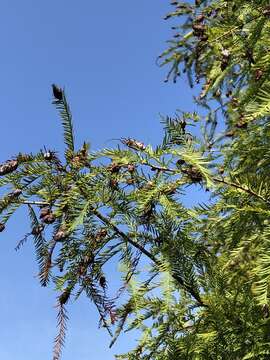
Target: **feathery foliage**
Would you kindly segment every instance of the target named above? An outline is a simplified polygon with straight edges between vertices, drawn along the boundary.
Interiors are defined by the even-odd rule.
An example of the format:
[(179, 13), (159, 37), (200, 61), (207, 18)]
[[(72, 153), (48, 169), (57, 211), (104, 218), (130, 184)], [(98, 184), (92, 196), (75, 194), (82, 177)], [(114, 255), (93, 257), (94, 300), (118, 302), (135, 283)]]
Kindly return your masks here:
[[(17, 249), (29, 238), (33, 237), (41, 284), (46, 287), (51, 281), (58, 292), (58, 317), (59, 333), (55, 340), (54, 359), (59, 359), (64, 342), (67, 316), (65, 306), (72, 298), (76, 299), (83, 294), (95, 305), (100, 316), (100, 323), (112, 337), (111, 347), (122, 331), (140, 330), (141, 336), (136, 348), (126, 354), (118, 355), (117, 359), (137, 360), (224, 359), (268, 359), (270, 352), (270, 310), (269, 306), (270, 264), (269, 240), (270, 190), (269, 170), (270, 160), (269, 94), (270, 54), (269, 50), (270, 12), (268, 1), (222, 0), (197, 0), (193, 2), (171, 2), (174, 10), (165, 17), (174, 21), (174, 36), (159, 59), (162, 65), (170, 65), (167, 80), (176, 81), (183, 72), (200, 93), (195, 100), (201, 108), (201, 114), (184, 112), (162, 118), (164, 136), (161, 144), (154, 146), (143, 144), (140, 140), (122, 137), (119, 146), (91, 152), (87, 143), (76, 149), (73, 132), (72, 117), (64, 90), (53, 84), (54, 103), (59, 112), (64, 131), (65, 154), (64, 161), (56, 151), (40, 151), (35, 154), (20, 154), (0, 166), (0, 185), (6, 192), (0, 203), (0, 231), (4, 231), (6, 225), (18, 207), (28, 206), (31, 229), (19, 243)], [(119, 262), (120, 289), (113, 295), (106, 273), (106, 264), (112, 262)], [(209, 202), (188, 207), (184, 205), (183, 196), (191, 194), (194, 187), (209, 194)], [(199, 124), (202, 132), (196, 136), (192, 128), (198, 129)]]

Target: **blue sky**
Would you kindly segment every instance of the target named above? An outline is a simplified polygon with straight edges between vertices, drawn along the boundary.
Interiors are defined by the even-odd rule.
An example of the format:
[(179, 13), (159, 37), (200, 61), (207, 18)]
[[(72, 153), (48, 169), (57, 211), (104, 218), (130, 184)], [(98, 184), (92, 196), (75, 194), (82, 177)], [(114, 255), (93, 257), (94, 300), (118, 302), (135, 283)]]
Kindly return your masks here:
[[(2, 0), (0, 15), (1, 49), (0, 65), (1, 75), (0, 91), (1, 113), (1, 162), (20, 152), (37, 151), (45, 145), (49, 148), (62, 149), (62, 138), (60, 122), (51, 103), (51, 82), (65, 87), (73, 112), (78, 146), (85, 140), (90, 141), (94, 149), (115, 144), (109, 139), (130, 136), (155, 144), (161, 137), (161, 127), (159, 123), (159, 113), (173, 115), (176, 109), (193, 110), (192, 96), (185, 79), (175, 84), (163, 84), (166, 72), (155, 65), (156, 58), (165, 47), (165, 42), (171, 35), (169, 23), (161, 19), (170, 9), (169, 1), (164, 0), (110, 1), (91, 1), (87, 0), (73, 1)], [(0, 340), (0, 360), (34, 359), (45, 360), (50, 359), (55, 329), (55, 295), (52, 290), (40, 288), (36, 278), (37, 268), (30, 242), (18, 254), (14, 250), (16, 243), (29, 228), (23, 209), (9, 224), (6, 232), (0, 235), (1, 260), (0, 264), (1, 280), (0, 311), (1, 317)], [(97, 328), (98, 318), (92, 305), (83, 298), (70, 308), (69, 330), (63, 360), (114, 359), (113, 354), (125, 351), (133, 343), (135, 335), (122, 336), (112, 350), (108, 349), (109, 338), (105, 332)]]

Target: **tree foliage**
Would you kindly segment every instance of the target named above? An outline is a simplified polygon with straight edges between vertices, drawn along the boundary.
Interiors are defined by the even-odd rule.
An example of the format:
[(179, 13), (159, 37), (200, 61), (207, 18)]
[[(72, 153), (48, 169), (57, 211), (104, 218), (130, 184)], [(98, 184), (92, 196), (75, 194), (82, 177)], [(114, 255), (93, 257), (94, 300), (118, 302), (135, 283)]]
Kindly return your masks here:
[[(31, 228), (17, 246), (18, 250), (29, 238), (34, 242), (41, 286), (47, 286), (51, 281), (58, 292), (58, 317), (59, 333), (55, 339), (54, 360), (59, 359), (65, 338), (67, 315), (65, 307), (72, 298), (76, 299), (83, 294), (93, 302), (100, 316), (100, 324), (106, 328), (111, 336), (113, 345), (121, 331), (141, 330), (141, 338), (136, 348), (127, 354), (117, 356), (118, 359), (170, 360), (191, 359), (268, 359), (270, 352), (269, 288), (270, 274), (270, 199), (269, 165), (270, 161), (269, 95), (270, 55), (270, 9), (268, 1), (254, 1), (197, 0), (193, 3), (172, 1), (173, 10), (165, 18), (174, 21), (175, 34), (160, 58), (161, 65), (169, 66), (168, 80), (176, 81), (185, 72), (191, 84), (199, 94), (195, 99), (202, 109), (200, 114), (180, 112), (172, 118), (168, 116), (163, 118), (164, 136), (162, 143), (156, 146), (141, 143), (140, 139), (122, 138), (117, 147), (94, 151), (84, 142), (79, 149), (75, 145), (71, 113), (64, 90), (53, 85), (54, 104), (58, 110), (64, 129), (65, 156), (51, 150), (28, 154), (20, 154), (0, 166), (0, 184), (6, 195), (2, 197), (0, 205), (1, 218), (0, 231), (4, 230), (9, 219), (21, 205), (27, 208)], [(209, 202), (191, 207), (184, 206), (183, 194), (192, 192), (193, 187), (209, 193)], [(119, 290), (112, 295), (106, 270), (109, 262), (119, 262)], [(201, 134), (196, 136), (191, 128), (201, 125)]]

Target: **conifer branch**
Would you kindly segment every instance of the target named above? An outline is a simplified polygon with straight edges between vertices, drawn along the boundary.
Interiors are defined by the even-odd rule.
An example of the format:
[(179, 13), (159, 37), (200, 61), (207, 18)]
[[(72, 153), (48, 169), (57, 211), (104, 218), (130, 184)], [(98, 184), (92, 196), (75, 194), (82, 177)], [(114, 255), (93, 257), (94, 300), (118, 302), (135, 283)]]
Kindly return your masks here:
[(256, 197), (262, 201), (268, 204), (270, 204), (270, 201), (267, 200), (262, 196), (253, 191), (254, 190), (248, 189), (240, 185), (235, 183), (229, 182), (224, 179), (213, 178), (213, 181), (221, 183), (228, 186), (233, 187), (245, 192), (250, 195)]
[[(235, 31), (242, 28), (243, 26), (243, 24), (240, 24), (229, 30), (225, 32), (221, 35), (213, 39), (212, 42), (217, 42), (225, 38), (229, 35), (233, 33), (233, 31)], [(255, 20), (257, 20), (265, 14), (261, 13), (260, 14), (249, 19), (245, 22), (245, 25)], [(258, 11), (262, 11), (264, 9), (258, 9)]]
[[(89, 210), (95, 215), (106, 225), (110, 228), (124, 240), (143, 253), (147, 257), (156, 265), (161, 266), (162, 262), (147, 250), (141, 245), (133, 240), (129, 237), (105, 216), (100, 213), (97, 209), (90, 205)], [(200, 296), (191, 286), (187, 285), (183, 279), (179, 276), (173, 273), (172, 276), (193, 298), (197, 300), (199, 306), (208, 306), (204, 304)], [(81, 193), (87, 201), (88, 197), (83, 188), (78, 184), (77, 185)]]
[[(138, 243), (133, 240), (129, 237), (114, 224), (107, 218), (94, 208), (91, 208), (92, 213), (93, 213), (106, 225), (114, 230), (116, 234), (117, 234), (124, 240), (140, 251), (154, 263), (159, 266), (163, 263), (142, 246)], [(200, 296), (193, 288), (186, 284), (185, 283), (183, 279), (179, 276), (175, 274), (172, 274), (172, 277), (196, 300), (200, 306), (206, 306), (208, 305), (204, 304)]]
[[(216, 178), (212, 178), (213, 181), (217, 182), (222, 183), (225, 185), (227, 185), (236, 188), (245, 192), (251, 195), (256, 197), (264, 202), (268, 204), (270, 204), (270, 201), (269, 201), (262, 196), (258, 194), (254, 191), (250, 189), (248, 189), (238, 184), (232, 183), (234, 182), (229, 182), (223, 179)], [(179, 173), (181, 171), (179, 170), (166, 167), (162, 167), (154, 165), (148, 164), (143, 164), (149, 166), (153, 169), (159, 171), (175, 173)]]

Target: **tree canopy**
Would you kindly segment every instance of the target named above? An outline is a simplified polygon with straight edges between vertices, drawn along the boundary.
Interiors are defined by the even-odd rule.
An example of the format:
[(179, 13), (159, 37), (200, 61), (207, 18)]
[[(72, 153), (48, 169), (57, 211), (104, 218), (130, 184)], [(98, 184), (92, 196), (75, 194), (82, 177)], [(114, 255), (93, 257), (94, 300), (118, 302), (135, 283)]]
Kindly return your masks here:
[[(100, 316), (100, 324), (108, 330), (113, 345), (121, 331), (141, 330), (141, 338), (134, 350), (116, 358), (129, 360), (232, 359), (268, 359), (270, 352), (269, 284), (270, 278), (270, 186), (269, 173), (270, 157), (269, 96), (270, 80), (270, 7), (268, 1), (242, 0), (196, 0), (195, 3), (172, 1), (172, 11), (164, 18), (173, 22), (174, 36), (157, 62), (170, 67), (166, 81), (176, 81), (179, 76), (186, 74), (201, 109), (200, 113), (179, 112), (173, 117), (163, 117), (164, 139), (159, 145), (144, 144), (139, 139), (121, 138), (117, 147), (94, 152), (86, 142), (79, 146), (75, 142), (70, 108), (63, 88), (53, 85), (53, 103), (58, 111), (63, 125), (65, 150), (63, 155), (55, 150), (41, 150), (35, 153), (17, 155), (0, 166), (0, 185), (5, 194), (0, 201), (1, 224), (0, 231), (4, 231), (9, 219), (21, 205), (27, 209), (31, 227), (15, 249), (19, 249), (28, 240), (34, 241), (39, 271), (39, 278), (42, 286), (53, 283), (58, 294), (58, 334), (55, 340), (53, 359), (59, 360), (64, 342), (68, 317), (67, 306), (70, 300), (84, 295), (94, 303)], [(195, 187), (209, 194), (209, 202), (191, 207), (184, 206), (182, 194), (189, 194)], [(119, 290), (112, 296), (106, 270), (110, 261), (119, 261)], [(195, 135), (194, 127), (201, 129), (200, 135)]]

